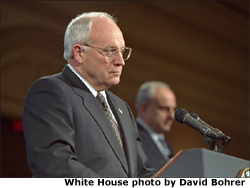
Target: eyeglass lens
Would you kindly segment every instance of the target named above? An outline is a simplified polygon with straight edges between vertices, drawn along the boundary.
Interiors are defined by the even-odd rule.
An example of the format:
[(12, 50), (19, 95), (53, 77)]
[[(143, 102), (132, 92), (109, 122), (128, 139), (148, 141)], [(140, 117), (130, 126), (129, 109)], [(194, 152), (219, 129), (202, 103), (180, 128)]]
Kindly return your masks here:
[[(129, 49), (125, 48), (125, 49), (121, 51), (123, 59), (125, 60), (129, 59), (129, 58), (131, 54), (131, 49)], [(117, 50), (115, 54), (114, 52), (113, 54), (109, 59), (109, 60), (113, 60), (116, 59), (117, 56), (119, 52)]]
[[(122, 51), (121, 51), (123, 59), (125, 60), (129, 59), (131, 53), (131, 49), (128, 49), (126, 48)], [(116, 59), (119, 52), (120, 51), (117, 51), (113, 53), (109, 58), (110, 61), (112, 61)]]
[(123, 53), (123, 59), (125, 60), (129, 59), (131, 53), (131, 49), (126, 49), (126, 47)]

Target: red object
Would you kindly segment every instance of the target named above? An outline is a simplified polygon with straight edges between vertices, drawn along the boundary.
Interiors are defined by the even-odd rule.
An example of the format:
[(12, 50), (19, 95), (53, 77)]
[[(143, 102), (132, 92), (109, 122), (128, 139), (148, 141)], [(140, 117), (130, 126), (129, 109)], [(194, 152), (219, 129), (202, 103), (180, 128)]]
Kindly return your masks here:
[(14, 132), (23, 132), (22, 120), (18, 120), (14, 119), (13, 121), (12, 119), (12, 128)]

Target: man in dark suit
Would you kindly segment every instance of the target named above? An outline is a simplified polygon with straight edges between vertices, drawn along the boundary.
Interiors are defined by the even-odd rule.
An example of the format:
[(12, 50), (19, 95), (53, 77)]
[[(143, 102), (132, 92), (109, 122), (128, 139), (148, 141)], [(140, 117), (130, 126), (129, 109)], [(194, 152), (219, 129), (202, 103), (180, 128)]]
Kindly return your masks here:
[(24, 134), (26, 142), (27, 156), (30, 169), (34, 177), (73, 177), (78, 178), (85, 177), (134, 177), (151, 177), (156, 173), (154, 169), (147, 168), (146, 157), (142, 149), (135, 120), (131, 111), (126, 102), (107, 90), (110, 87), (119, 83), (124, 61), (128, 59), (132, 49), (125, 46), (123, 35), (119, 28), (116, 24), (116, 20), (107, 13), (98, 12), (82, 13), (71, 21), (66, 30), (64, 41), (64, 57), (68, 63), (64, 68), (62, 72), (54, 75), (41, 78), (31, 85), (25, 100), (23, 115)]
[(174, 114), (176, 106), (176, 98), (174, 92), (170, 89), (169, 85), (163, 82), (157, 81), (149, 81), (141, 85), (137, 94), (136, 102), (137, 116), (136, 122), (137, 120), (139, 134), (142, 142), (142, 146), (146, 155), (147, 155), (149, 166), (159, 170), (174, 156), (173, 150), (169, 142), (165, 139), (164, 133), (170, 132), (174, 119)]

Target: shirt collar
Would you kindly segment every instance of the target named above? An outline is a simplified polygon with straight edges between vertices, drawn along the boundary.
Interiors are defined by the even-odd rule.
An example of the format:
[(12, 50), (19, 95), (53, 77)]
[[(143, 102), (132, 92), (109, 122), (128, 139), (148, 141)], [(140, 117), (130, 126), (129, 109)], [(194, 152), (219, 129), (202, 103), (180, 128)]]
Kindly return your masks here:
[[(73, 66), (68, 63), (67, 65), (72, 71), (72, 72), (76, 74), (77, 77), (78, 75), (78, 77), (87, 87), (95, 97), (97, 96), (97, 92), (89, 82), (80, 74), (75, 70)], [(104, 97), (107, 102), (106, 94), (105, 90), (100, 92)]]
[(136, 120), (139, 124), (140, 123), (141, 126), (146, 130), (153, 140), (155, 140), (155, 141), (159, 139), (164, 139), (164, 137), (165, 139), (164, 134), (160, 133), (156, 133), (152, 128), (139, 117), (137, 117)]

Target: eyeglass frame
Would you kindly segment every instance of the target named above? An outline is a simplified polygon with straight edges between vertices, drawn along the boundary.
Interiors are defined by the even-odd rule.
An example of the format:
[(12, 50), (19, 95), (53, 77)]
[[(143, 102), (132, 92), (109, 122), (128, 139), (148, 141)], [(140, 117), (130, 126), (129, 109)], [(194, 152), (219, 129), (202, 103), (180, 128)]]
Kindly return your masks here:
[[(92, 46), (88, 44), (82, 44), (85, 46), (90, 47), (96, 50), (102, 55), (105, 57), (109, 58), (113, 56), (113, 55), (117, 56), (117, 55), (120, 51), (123, 55), (123, 53), (125, 50), (125, 49), (129, 50), (129, 53), (127, 58), (125, 60), (123, 57), (124, 62), (125, 61), (129, 59), (133, 49), (129, 47), (125, 47), (119, 50), (118, 49), (113, 47), (112, 49), (116, 49), (116, 50), (112, 52), (112, 51), (106, 49), (93, 46)], [(103, 53), (102, 51), (106, 51), (107, 53), (111, 53), (111, 55), (107, 55), (103, 54)], [(101, 51), (99, 51), (100, 49)]]

